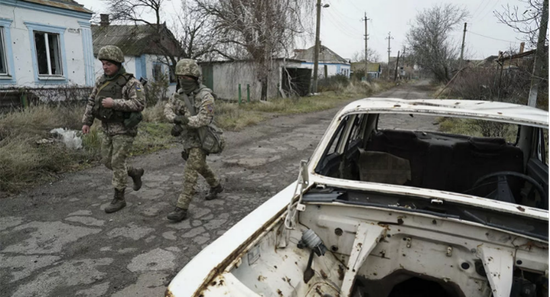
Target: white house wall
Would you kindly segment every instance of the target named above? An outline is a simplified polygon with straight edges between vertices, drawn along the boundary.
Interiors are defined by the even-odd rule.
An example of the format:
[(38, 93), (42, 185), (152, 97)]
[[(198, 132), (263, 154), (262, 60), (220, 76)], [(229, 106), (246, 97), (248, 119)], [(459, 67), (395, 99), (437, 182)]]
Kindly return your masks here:
[[(4, 29), (5, 44), (8, 56), (8, 76), (0, 77), (0, 86), (35, 87), (53, 87), (64, 85), (91, 86), (94, 81), (93, 75), (94, 69), (90, 26), (89, 22), (91, 14), (79, 12), (20, 1), (10, 0), (0, 0), (0, 24)], [(61, 60), (63, 72), (63, 77), (49, 78), (38, 77), (38, 66), (35, 55), (35, 48), (33, 31), (42, 31), (60, 34)]]
[[(318, 67), (318, 77), (320, 78), (324, 78), (324, 67), (326, 64), (327, 68), (327, 74), (330, 78), (330, 76), (340, 75), (344, 75), (349, 78), (350, 77), (351, 69), (351, 65), (347, 64), (331, 63), (323, 63), (319, 62)], [(308, 62), (303, 62), (301, 65), (302, 68), (306, 68), (313, 69), (314, 67), (314, 63)]]

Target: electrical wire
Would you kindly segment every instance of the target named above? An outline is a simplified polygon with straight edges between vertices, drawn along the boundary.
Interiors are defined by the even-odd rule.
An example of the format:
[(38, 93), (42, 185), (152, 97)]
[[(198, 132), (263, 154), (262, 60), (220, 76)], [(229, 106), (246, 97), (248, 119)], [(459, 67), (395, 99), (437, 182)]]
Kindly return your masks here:
[(481, 19), (482, 20), (486, 18), (488, 14), (494, 11), (493, 9), (494, 9), (496, 5), (500, 2), (500, 0), (496, 0), (491, 8)]
[(354, 34), (363, 34), (365, 33), (361, 32), (356, 28), (351, 25), (345, 21), (343, 21), (336, 15), (332, 13), (337, 13), (337, 11), (335, 10), (327, 10), (328, 14), (328, 15), (332, 16), (335, 22), (336, 22), (343, 28), (347, 31)]
[(358, 38), (357, 35), (352, 35), (353, 32), (348, 32), (351, 30), (348, 30), (339, 23), (337, 19), (333, 18), (335, 17), (330, 14), (327, 14), (327, 20), (336, 28), (342, 33), (348, 37), (353, 38)]
[(472, 34), (486, 38), (495, 40), (504, 42), (517, 44), (519, 42), (515, 41), (506, 40), (495, 38), (488, 36), (473, 32), (474, 31), (466, 31), (469, 32), (471, 34)]
[[(473, 14), (472, 15), (472, 20), (473, 20), (479, 9), (485, 1), (485, 0), (482, 1), (481, 0), (478, 6), (475, 10)], [(488, 1), (490, 0), (486, 0)]]

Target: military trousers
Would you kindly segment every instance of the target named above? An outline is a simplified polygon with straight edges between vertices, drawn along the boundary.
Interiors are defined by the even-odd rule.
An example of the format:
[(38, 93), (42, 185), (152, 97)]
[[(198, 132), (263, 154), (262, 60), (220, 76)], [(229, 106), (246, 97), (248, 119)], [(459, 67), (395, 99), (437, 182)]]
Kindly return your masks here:
[(203, 176), (211, 188), (219, 185), (219, 181), (211, 169), (206, 162), (206, 154), (204, 150), (200, 148), (191, 148), (187, 149), (189, 154), (184, 171), (183, 190), (178, 199), (177, 203), (177, 207), (187, 210), (195, 193), (195, 188), (199, 174)]
[(110, 136), (104, 133), (101, 133), (101, 151), (102, 163), (109, 169), (113, 171), (112, 184), (115, 189), (121, 190), (127, 187), (127, 177), (128, 177), (126, 160), (128, 156), (134, 140), (134, 137), (127, 135), (118, 135)]

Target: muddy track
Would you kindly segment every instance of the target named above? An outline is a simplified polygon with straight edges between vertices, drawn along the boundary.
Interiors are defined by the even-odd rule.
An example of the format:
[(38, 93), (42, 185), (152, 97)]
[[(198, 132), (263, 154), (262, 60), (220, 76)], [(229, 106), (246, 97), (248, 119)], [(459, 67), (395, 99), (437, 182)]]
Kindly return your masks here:
[[(143, 188), (137, 192), (127, 189), (128, 206), (119, 212), (107, 215), (103, 210), (112, 198), (111, 173), (100, 166), (79, 172), (65, 174), (56, 182), (40, 186), (18, 196), (0, 200), (0, 296), (26, 297), (33, 296), (162, 296), (169, 281), (192, 257), (250, 212), (296, 178), (299, 160), (308, 159), (339, 107), (315, 113), (275, 117), (239, 132), (227, 132), (228, 146), (222, 155), (209, 156), (208, 161), (221, 178), (226, 188), (220, 200), (204, 201), (207, 185), (200, 179), (196, 197), (190, 207), (190, 218), (180, 223), (171, 223), (164, 217), (171, 211), (182, 186), (184, 163), (180, 156), (180, 148), (175, 148), (132, 159), (129, 163), (146, 168)], [(426, 91), (426, 84), (400, 86), (378, 97), (425, 98), (432, 94)], [(410, 125), (428, 125), (416, 118)]]

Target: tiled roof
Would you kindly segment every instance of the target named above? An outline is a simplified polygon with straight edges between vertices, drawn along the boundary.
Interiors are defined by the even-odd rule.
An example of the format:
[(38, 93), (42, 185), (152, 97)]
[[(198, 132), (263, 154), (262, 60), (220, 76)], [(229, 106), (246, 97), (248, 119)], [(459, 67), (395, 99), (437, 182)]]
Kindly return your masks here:
[(23, 0), (21, 1), (39, 4), (48, 6), (60, 8), (74, 11), (88, 13), (93, 13), (93, 11), (87, 9), (82, 5), (72, 0)]

